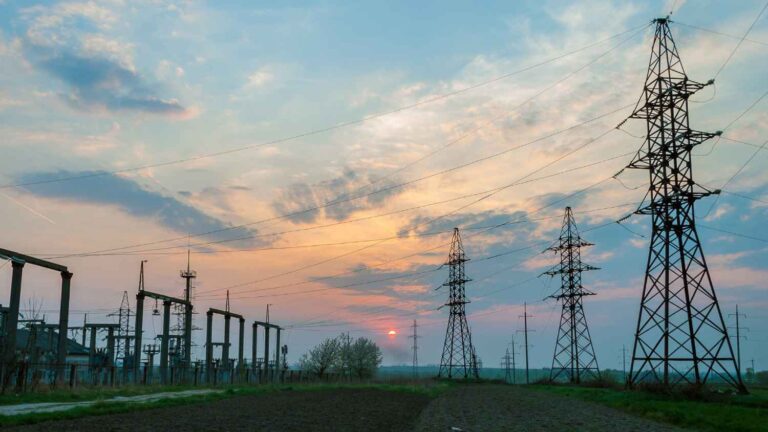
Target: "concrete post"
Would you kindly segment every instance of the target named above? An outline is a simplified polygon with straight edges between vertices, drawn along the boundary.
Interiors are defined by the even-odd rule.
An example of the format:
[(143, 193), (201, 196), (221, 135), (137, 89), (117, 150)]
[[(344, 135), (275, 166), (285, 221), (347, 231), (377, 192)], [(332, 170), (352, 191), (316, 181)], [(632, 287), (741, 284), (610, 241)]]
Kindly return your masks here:
[(244, 326), (245, 322), (244, 318), (239, 318), (239, 329), (238, 364), (237, 369), (240, 374), (244, 369), (243, 365), (244, 359)]
[(222, 348), (222, 367), (225, 373), (230, 372), (229, 352), (230, 344), (230, 315), (225, 315), (224, 340), (224, 344)]
[(277, 380), (279, 381), (281, 374), (281, 365), (280, 361), (281, 347), (280, 342), (281, 332), (281, 328), (277, 326), (276, 331), (276, 341), (275, 364), (275, 368)]
[(212, 320), (213, 314), (210, 310), (207, 313), (206, 342), (205, 346), (206, 360), (206, 380), (209, 384), (211, 382), (211, 378), (213, 371), (212, 357), (213, 353), (212, 338)]
[(60, 273), (62, 278), (60, 304), (58, 337), (57, 360), (58, 364), (56, 378), (57, 384), (64, 384), (65, 367), (67, 352), (67, 344), (68, 340), (67, 336), (69, 312), (70, 290), (70, 284), (73, 273), (66, 271)]
[[(108, 329), (107, 344), (108, 342), (107, 348), (108, 366), (110, 367), (114, 366), (115, 360), (114, 355), (115, 357), (115, 346), (114, 331), (114, 327), (109, 326)], [(114, 378), (113, 381), (114, 383)]]
[(168, 364), (169, 337), (170, 327), (170, 312), (171, 302), (167, 300), (163, 302), (163, 332), (161, 340), (161, 351), (160, 366), (161, 380), (162, 384), (167, 384)]
[(4, 361), (8, 363), (8, 367), (13, 367), (12, 363), (15, 357), (17, 333), (18, 320), (20, 305), (22, 276), (24, 264), (26, 264), (22, 261), (12, 260), (12, 276), (10, 302), (5, 322), (6, 330)]
[(263, 368), (265, 377), (268, 377), (269, 369), (269, 345), (270, 327), (266, 325), (264, 327), (265, 336), (264, 347), (264, 356), (263, 360), (264, 366)]
[(89, 357), (90, 366), (93, 367), (94, 362), (96, 353), (97, 328), (95, 327), (90, 328), (91, 333), (90, 334)]
[(134, 355), (134, 362), (133, 366), (134, 372), (134, 382), (139, 383), (140, 381), (141, 353), (142, 355), (142, 335), (143, 313), (144, 294), (141, 291), (136, 297), (137, 301), (136, 306), (135, 320)]
[(251, 368), (255, 374), (257, 370), (257, 341), (258, 327), (257, 323), (253, 323), (252, 328), (252, 363)]

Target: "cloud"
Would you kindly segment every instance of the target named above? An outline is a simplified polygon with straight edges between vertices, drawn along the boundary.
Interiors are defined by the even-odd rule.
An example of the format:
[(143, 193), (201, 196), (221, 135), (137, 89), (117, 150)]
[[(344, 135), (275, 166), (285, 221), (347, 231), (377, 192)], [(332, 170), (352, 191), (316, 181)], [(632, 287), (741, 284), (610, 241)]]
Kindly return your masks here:
[[(133, 216), (152, 220), (165, 227), (184, 234), (214, 231), (229, 228), (230, 225), (172, 197), (148, 190), (132, 180), (111, 174), (105, 174), (98, 177), (86, 178), (67, 182), (55, 182), (26, 186), (26, 191), (37, 196), (74, 202), (114, 206)], [(66, 177), (96, 175), (103, 174), (95, 171), (84, 171), (76, 172), (61, 170), (54, 172), (37, 172), (24, 174), (17, 177), (16, 181), (22, 183), (46, 181)], [(225, 238), (236, 238), (255, 234), (255, 231), (243, 228), (227, 230)], [(254, 244), (252, 239), (243, 243), (250, 245)], [(222, 238), (220, 233), (215, 239)]]
[(245, 87), (247, 89), (258, 89), (263, 87), (274, 80), (275, 76), (273, 72), (267, 67), (262, 67), (249, 75), (246, 82)]
[[(116, 14), (106, 8), (89, 3), (69, 3), (49, 8), (35, 7), (23, 11), (32, 20), (22, 41), (24, 58), (36, 68), (59, 80), (68, 87), (68, 92), (61, 95), (67, 104), (76, 109), (84, 111), (136, 112), (185, 118), (194, 115), (195, 111), (185, 108), (177, 99), (161, 97), (162, 90), (159, 84), (150, 82), (135, 69), (132, 57), (132, 45), (121, 42), (103, 33), (118, 21)], [(82, 28), (94, 30), (97, 32), (84, 32)], [(83, 21), (91, 26), (83, 26)]]
[[(363, 188), (375, 180), (369, 175), (362, 175), (348, 168), (341, 176), (314, 184), (304, 183), (295, 183), (282, 190), (272, 204), (275, 211), (281, 214), (299, 213), (289, 218), (296, 223), (310, 223), (316, 221), (322, 215), (326, 218), (337, 221), (345, 220), (355, 212), (382, 207), (389, 198), (402, 192), (402, 188), (383, 190), (394, 184), (388, 181), (380, 181), (370, 188)], [(328, 202), (357, 196), (361, 197), (321, 209), (314, 209)], [(382, 192), (364, 196), (365, 194), (377, 190), (382, 190)]]
[(153, 114), (160, 114), (183, 117), (191, 113), (175, 99), (163, 99), (156, 95), (156, 90), (136, 72), (113, 60), (100, 57), (91, 57), (63, 49), (57, 50), (30, 45), (26, 51), (28, 59), (39, 69), (60, 80), (70, 88), (70, 92), (64, 95), (64, 100), (74, 108), (86, 111), (98, 110), (119, 111), (136, 111)]

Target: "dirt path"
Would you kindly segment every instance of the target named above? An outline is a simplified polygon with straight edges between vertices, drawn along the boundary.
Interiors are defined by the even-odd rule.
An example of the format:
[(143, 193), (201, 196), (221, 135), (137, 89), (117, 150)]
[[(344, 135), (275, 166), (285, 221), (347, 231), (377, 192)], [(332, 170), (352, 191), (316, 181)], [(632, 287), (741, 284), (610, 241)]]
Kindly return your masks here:
[(148, 431), (317, 431), (407, 431), (412, 429), (415, 420), (430, 400), (426, 395), (402, 392), (391, 392), (372, 389), (341, 389), (337, 390), (297, 391), (282, 391), (249, 396), (240, 396), (212, 402), (68, 420), (42, 423), (14, 428), (3, 428), (3, 431), (129, 431), (133, 432)]
[(136, 402), (140, 403), (149, 402), (165, 399), (174, 399), (201, 395), (213, 393), (222, 392), (222, 390), (204, 389), (202, 390), (191, 390), (172, 392), (153, 393), (149, 394), (132, 396), (118, 396), (107, 399), (72, 402), (29, 403), (25, 404), (5, 405), (0, 406), (0, 415), (8, 416), (35, 413), (53, 412), (70, 410), (74, 408), (91, 406), (97, 403), (115, 403)]
[(681, 431), (673, 427), (638, 418), (613, 409), (570, 398), (513, 386), (495, 385), (461, 385), (433, 400), (421, 414), (416, 425), (416, 432), (439, 431), (582, 431), (602, 431), (617, 432), (640, 431), (644, 432), (665, 431)]

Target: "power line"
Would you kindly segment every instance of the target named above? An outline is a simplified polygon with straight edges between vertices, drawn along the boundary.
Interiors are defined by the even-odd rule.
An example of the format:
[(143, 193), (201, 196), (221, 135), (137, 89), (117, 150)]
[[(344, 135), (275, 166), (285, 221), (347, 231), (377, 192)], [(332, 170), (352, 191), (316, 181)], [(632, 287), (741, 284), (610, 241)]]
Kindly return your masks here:
[(572, 125), (508, 149), (465, 163), (398, 184), (392, 185), (363, 194), (307, 208), (297, 211), (268, 218), (253, 222), (191, 235), (113, 248), (99, 250), (90, 252), (65, 255), (52, 258), (66, 258), (72, 256), (111, 252), (128, 249), (187, 239), (245, 227), (278, 220), (286, 219), (320, 209), (400, 188), (425, 180), (439, 176), (493, 159), (522, 148), (544, 141), (548, 139), (602, 119), (621, 111), (633, 105), (629, 104), (601, 114), (584, 121)]
[[(138, 255), (160, 251), (175, 249), (215, 245), (251, 239), (269, 237), (330, 227), (383, 217), (420, 209), (482, 195), (507, 188), (509, 184), (503, 186), (463, 195), (448, 199), (378, 214), (327, 224), (263, 234), (257, 234), (222, 240), (195, 243), (182, 246), (170, 246), (157, 248), (133, 250), (121, 253), (114, 252), (96, 253), (86, 253), (74, 255), (43, 253), (36, 254), (52, 259), (79, 257), (104, 256)], [(635, 153), (628, 152), (587, 164), (571, 168), (554, 173), (515, 183), (514, 186), (526, 184), (548, 179), (622, 158)], [(208, 253), (274, 250), (321, 246), (330, 246), (353, 243), (355, 242), (340, 242), (336, 243), (301, 245), (300, 246), (272, 247), (265, 248), (206, 251), (198, 251), (202, 253)], [(168, 254), (186, 253), (185, 250)], [(376, 240), (358, 240), (359, 243)]]
[(743, 38), (740, 36), (733, 35), (714, 30), (688, 24), (680, 22), (675, 20), (674, 22), (675, 24), (690, 28), (697, 30), (719, 35), (727, 37), (734, 39), (744, 40), (745, 42), (749, 42), (761, 45), (768, 46), (768, 43), (762, 41), (758, 41), (753, 39)]
[(414, 103), (338, 124), (311, 130), (297, 134), (256, 144), (179, 159), (115, 170), (96, 171), (88, 174), (51, 179), (0, 185), (0, 189), (20, 187), (106, 176), (174, 165), (236, 153), (269, 145), (279, 144), (352, 126), (442, 100), (493, 84), (518, 74), (529, 71), (585, 50), (630, 32), (637, 30), (637, 28), (633, 28), (573, 50), (561, 54), (534, 64), (457, 90), (439, 95)]
[(739, 41), (725, 61), (714, 75), (715, 80), (718, 76), (730, 61), (749, 34), (762, 15), (768, 7), (768, 1), (766, 3), (755, 18), (752, 23), (743, 35), (739, 40)]
[[(513, 185), (517, 182), (524, 180), (537, 172), (541, 171), (567, 157), (579, 151), (610, 133), (615, 128), (611, 128), (600, 134), (598, 136), (587, 141), (583, 144), (564, 154), (542, 166), (532, 171), (508, 185), (493, 191), (468, 204), (462, 206), (449, 212), (411, 227), (413, 229), (419, 226), (428, 225), (449, 215), (453, 214), (490, 197)], [(381, 244), (380, 242), (343, 254), (344, 257), (358, 252), (363, 250)], [(243, 284), (237, 284), (240, 286), (263, 281), (264, 279)], [(342, 256), (336, 257), (324, 260), (321, 263), (325, 263)], [(231, 287), (217, 289), (217, 291), (226, 289)], [(307, 268), (309, 266), (303, 266), (300, 270)], [(552, 203), (542, 208), (542, 209), (554, 204)], [(319, 264), (318, 262), (310, 266), (315, 266)], [(602, 180), (596, 184), (606, 181)], [(291, 274), (296, 271), (290, 271)]]

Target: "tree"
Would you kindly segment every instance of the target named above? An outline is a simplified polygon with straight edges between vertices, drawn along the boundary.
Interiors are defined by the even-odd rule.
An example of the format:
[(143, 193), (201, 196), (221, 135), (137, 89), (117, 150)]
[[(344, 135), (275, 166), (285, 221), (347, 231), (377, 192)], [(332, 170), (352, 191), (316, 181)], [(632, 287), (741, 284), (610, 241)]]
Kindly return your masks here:
[(327, 371), (333, 366), (337, 364), (341, 351), (341, 344), (337, 338), (327, 338), (307, 353), (303, 354), (299, 361), (299, 365), (302, 370), (313, 372), (322, 378)]
[(360, 337), (350, 346), (348, 356), (349, 365), (351, 372), (359, 378), (368, 378), (372, 377), (381, 363), (383, 358), (381, 350), (372, 340), (362, 337)]

